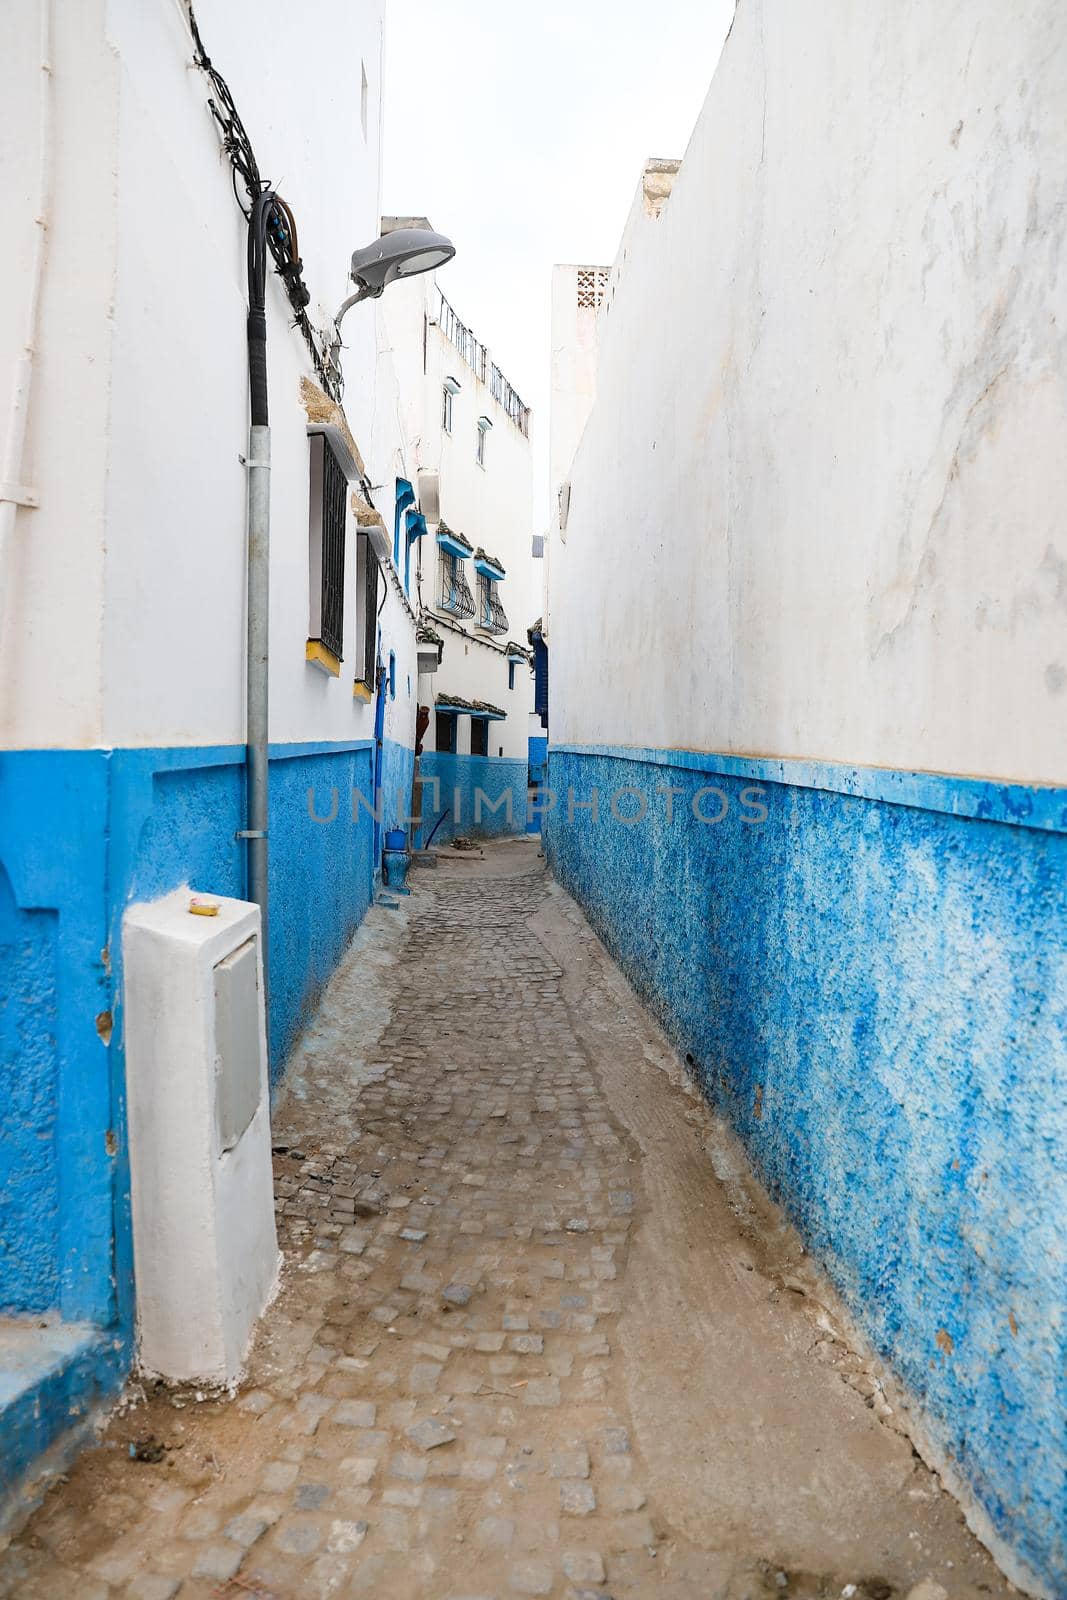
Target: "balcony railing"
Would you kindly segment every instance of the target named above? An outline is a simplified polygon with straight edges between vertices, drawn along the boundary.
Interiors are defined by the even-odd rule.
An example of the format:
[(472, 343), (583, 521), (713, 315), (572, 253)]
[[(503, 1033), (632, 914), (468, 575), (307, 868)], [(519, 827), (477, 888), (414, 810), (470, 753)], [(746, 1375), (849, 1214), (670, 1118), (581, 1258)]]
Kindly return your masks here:
[(490, 372), (490, 390), (493, 397), (502, 406), (509, 418), (524, 435), (528, 435), (529, 425), (529, 410), (498, 367), (493, 362)]
[(529, 410), (495, 363), (490, 360), (487, 348), (459, 318), (443, 295), (438, 291), (440, 296), (439, 323), (442, 331), (482, 382), (489, 385), (492, 397), (500, 404), (513, 424), (527, 437), (529, 430)]

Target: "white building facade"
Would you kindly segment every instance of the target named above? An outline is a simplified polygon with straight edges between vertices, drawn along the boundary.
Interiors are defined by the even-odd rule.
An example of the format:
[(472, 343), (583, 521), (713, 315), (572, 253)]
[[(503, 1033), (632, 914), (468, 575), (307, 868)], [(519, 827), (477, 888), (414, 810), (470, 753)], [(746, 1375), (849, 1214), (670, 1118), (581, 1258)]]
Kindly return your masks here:
[(132, 1357), (134, 1298), (128, 1204), (121, 922), (126, 906), (186, 886), (225, 897), (248, 898), (246, 540), (249, 416), (247, 173), (231, 171), (231, 153), (252, 149), (263, 182), (278, 181), (290, 213), (274, 212), (278, 250), (298, 263), (288, 284), (266, 260), (266, 366), (271, 430), (269, 656), (269, 1043), (274, 1080), (375, 889), (383, 834), (410, 806), (416, 697), (416, 606), (393, 559), (391, 535), (399, 483), (408, 478), (391, 366), (372, 305), (348, 313), (338, 375), (328, 362), (332, 317), (347, 293), (351, 251), (378, 236), (384, 0), (328, 0), (264, 17), (252, 0), (198, 0), (199, 50), (187, 7), (172, 0), (39, 0), (9, 26), (0, 78), (6, 133), (0, 144), (9, 231), (0, 301), (0, 444), (6, 450), (0, 516), (0, 950), (4, 958), (0, 1038), (7, 1133), (0, 1164), (0, 1311), (6, 1336), (0, 1444), (5, 1489), (119, 1382)]
[[(1067, 1593), (1062, 1382), (1067, 1217), (1064, 1019), (1067, 1015), (1067, 667), (1065, 625), (1067, 147), (1062, 116), (1067, 16), (1053, 3), (790, 7), (773, 0), (740, 5), (685, 159), (646, 170), (597, 315), (596, 396), (565, 479), (566, 516), (550, 554), (550, 782), (557, 799), (546, 825), (546, 850), (559, 879), (576, 895), (842, 1291), (858, 1323), (909, 1394), (907, 1426), (1011, 1577), (1032, 1593)], [(561, 361), (561, 434), (573, 434), (576, 350)]]
[(533, 716), (533, 675), (527, 632), (541, 610), (542, 563), (533, 536), (533, 501), (529, 411), (488, 350), (457, 315), (430, 276), (392, 290), (382, 307), (400, 388), (415, 502), (408, 516), (414, 535), (398, 532), (398, 560), (409, 570), (425, 638), (420, 660), (437, 670), (419, 673), (418, 702), (424, 721), (419, 770), (423, 817), (416, 842), (423, 847), (461, 836), (488, 836), (526, 831), (530, 736), (541, 731)]

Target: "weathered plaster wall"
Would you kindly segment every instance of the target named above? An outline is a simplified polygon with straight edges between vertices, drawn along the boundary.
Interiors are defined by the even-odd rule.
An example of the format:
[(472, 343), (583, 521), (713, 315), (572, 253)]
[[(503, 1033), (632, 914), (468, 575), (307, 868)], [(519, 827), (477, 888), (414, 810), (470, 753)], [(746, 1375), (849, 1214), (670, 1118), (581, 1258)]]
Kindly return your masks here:
[[(1020, 1583), (1050, 1595), (1067, 1591), (1063, 1285), (1067, 1266), (1066, 895), (1067, 662), (1064, 656), (1065, 348), (1062, 82), (1067, 64), (1067, 19), (1047, 0), (998, 7), (832, 4), (800, 13), (774, 0), (742, 4), (685, 160), (658, 215), (635, 204), (598, 322), (597, 398), (573, 463), (567, 538), (552, 545), (549, 781), (559, 800), (545, 827), (549, 859), (744, 1136), (764, 1176), (834, 1275), (858, 1321), (911, 1391), (916, 1435), (950, 1475), (972, 1523)], [(689, 804), (708, 785), (729, 802), (721, 824), (698, 822)], [(761, 787), (767, 817), (745, 821), (740, 791)], [(600, 818), (566, 805), (600, 789)]]
[[(44, 1311), (54, 1306), (58, 1295), (58, 1230), (59, 1188), (56, 1150), (58, 1077), (56, 1058), (56, 915), (51, 909), (20, 908), (15, 901), (7, 874), (0, 870), (0, 962), (5, 970), (5, 1004), (0, 1012), (0, 1105), (4, 1106), (0, 1138), (0, 1313)], [(27, 1230), (22, 1220), (28, 1214), (40, 1219), (40, 1225)]]
[[(1067, 1192), (1062, 1142), (1064, 1025), (1067, 1020), (1067, 796), (1033, 795), (1033, 827), (1015, 820), (1016, 792), (999, 805), (984, 791), (974, 802), (997, 820), (977, 820), (965, 784), (937, 786), (919, 779), (899, 801), (849, 794), (847, 773), (836, 792), (783, 765), (676, 752), (563, 750), (552, 748), (549, 779), (558, 801), (544, 824), (551, 863), (686, 1056), (708, 1097), (733, 1119), (774, 1195), (791, 1211), (871, 1339), (920, 1401), (920, 1425), (973, 1495), (979, 1533), (992, 1533), (1058, 1594), (1066, 1572), (1062, 1369), (1067, 1352), (1063, 1313)], [(584, 807), (598, 791), (598, 818)]]

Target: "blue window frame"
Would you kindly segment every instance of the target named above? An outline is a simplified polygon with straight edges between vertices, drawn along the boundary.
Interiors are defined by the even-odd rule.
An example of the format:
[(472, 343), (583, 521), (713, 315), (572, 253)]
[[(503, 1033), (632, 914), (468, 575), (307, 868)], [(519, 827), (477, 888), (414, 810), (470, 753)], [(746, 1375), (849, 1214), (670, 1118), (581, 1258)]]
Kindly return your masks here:
[(388, 676), (389, 695), (390, 699), (395, 699), (396, 691), (396, 663), (395, 652), (389, 651)]
[(411, 566), (411, 552), (413, 544), (427, 533), (427, 527), (425, 518), (418, 510), (408, 508), (405, 520), (406, 531), (404, 569), (404, 583), (405, 593), (410, 595)]
[(402, 513), (415, 502), (415, 494), (412, 484), (405, 478), (397, 477), (395, 491), (394, 534), (393, 554), (394, 564), (399, 571), (400, 559)]

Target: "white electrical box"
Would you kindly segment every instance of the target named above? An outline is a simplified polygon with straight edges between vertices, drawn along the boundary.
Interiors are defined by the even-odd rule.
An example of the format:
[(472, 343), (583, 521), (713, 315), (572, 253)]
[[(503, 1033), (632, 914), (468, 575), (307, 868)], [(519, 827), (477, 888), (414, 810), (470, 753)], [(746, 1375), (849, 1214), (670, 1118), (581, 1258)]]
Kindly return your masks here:
[(173, 1380), (231, 1383), (239, 1376), (255, 1324), (273, 1292), (280, 1262), (274, 1221), (264, 997), (258, 907), (239, 900), (195, 894), (186, 887), (154, 902), (130, 906), (123, 924), (126, 1068), (139, 1354), (144, 1369)]

